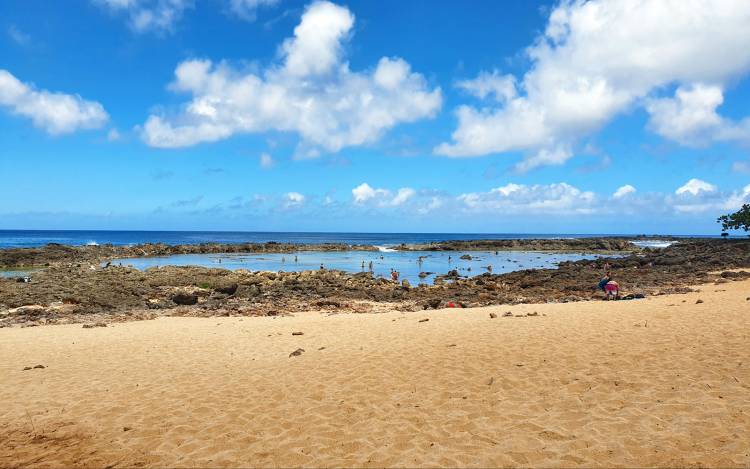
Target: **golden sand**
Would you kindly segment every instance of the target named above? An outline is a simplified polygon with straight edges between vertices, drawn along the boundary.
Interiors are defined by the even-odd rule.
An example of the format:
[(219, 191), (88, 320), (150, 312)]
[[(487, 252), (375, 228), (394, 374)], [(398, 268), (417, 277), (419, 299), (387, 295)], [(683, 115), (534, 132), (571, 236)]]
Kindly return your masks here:
[[(275, 318), (168, 318), (87, 329), (73, 325), (0, 330), (0, 466), (68, 467), (73, 466), (496, 466), (750, 466), (750, 300), (750, 281), (700, 287), (702, 292), (629, 301), (533, 305), (404, 313), (323, 315), (314, 313)], [(516, 315), (538, 312), (536, 317), (502, 317), (507, 310)], [(46, 368), (22, 370), (40, 364)], [(290, 357), (300, 347), (304, 353)]]

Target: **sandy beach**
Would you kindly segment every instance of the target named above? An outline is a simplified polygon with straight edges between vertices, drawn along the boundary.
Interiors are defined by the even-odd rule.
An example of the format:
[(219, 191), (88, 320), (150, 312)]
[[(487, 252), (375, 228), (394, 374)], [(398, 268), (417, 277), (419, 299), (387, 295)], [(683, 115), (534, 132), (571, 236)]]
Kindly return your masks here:
[(326, 315), (314, 312), (285, 317), (207, 318), (163, 318), (86, 329), (79, 324), (0, 329), (0, 467), (263, 466), (661, 466), (748, 467), (750, 459), (750, 280), (700, 286), (697, 292), (618, 302), (591, 302), (366, 314)]

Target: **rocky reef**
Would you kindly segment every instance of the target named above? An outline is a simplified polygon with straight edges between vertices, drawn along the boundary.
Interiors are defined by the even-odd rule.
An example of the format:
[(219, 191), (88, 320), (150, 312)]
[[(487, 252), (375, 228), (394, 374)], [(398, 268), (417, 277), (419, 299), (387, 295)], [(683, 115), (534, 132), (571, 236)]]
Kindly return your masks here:
[[(167, 315), (211, 316), (232, 315), (279, 315), (308, 310), (335, 312), (374, 312), (386, 309), (412, 310), (444, 307), (450, 305), (461, 307), (506, 304), (579, 301), (600, 297), (595, 288), (606, 263), (626, 294), (645, 296), (690, 291), (688, 286), (708, 282), (723, 282), (749, 277), (750, 273), (736, 270), (750, 267), (750, 240), (690, 240), (662, 249), (642, 249), (623, 257), (565, 262), (555, 269), (531, 269), (496, 275), (489, 273), (466, 278), (453, 271), (437, 277), (433, 285), (412, 286), (405, 282), (397, 283), (365, 273), (353, 274), (332, 270), (319, 270), (300, 272), (256, 272), (198, 267), (157, 267), (145, 271), (119, 266), (100, 267), (99, 261), (115, 252), (131, 255), (134, 249), (141, 249), (149, 255), (174, 254), (175, 246), (147, 245), (123, 249), (103, 246), (75, 248), (50, 246), (41, 249), (49, 266), (34, 274), (29, 283), (10, 278), (0, 279), (0, 326), (141, 319)], [(270, 252), (287, 252), (295, 245), (269, 244), (261, 245)], [(33, 250), (25, 250), (25, 256), (5, 256), (3, 262), (33, 259)], [(228, 245), (197, 245), (189, 248), (199, 252), (228, 252), (200, 250), (224, 248)], [(70, 264), (72, 253), (84, 253)], [(247, 245), (229, 245), (237, 249), (247, 249)]]

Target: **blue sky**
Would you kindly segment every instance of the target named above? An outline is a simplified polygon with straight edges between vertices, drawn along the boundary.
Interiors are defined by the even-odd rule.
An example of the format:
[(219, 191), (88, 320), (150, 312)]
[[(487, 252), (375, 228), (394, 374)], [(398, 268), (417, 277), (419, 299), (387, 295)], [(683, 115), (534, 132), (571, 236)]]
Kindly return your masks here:
[(300, 2), (264, 0), (83, 0), (75, 2), (12, 0), (0, 3), (0, 164), (5, 196), (0, 201), (0, 229), (144, 229), (622, 233), (717, 233), (716, 217), (750, 201), (750, 79), (750, 4), (746, 2), (637, 2), (629, 0), (578, 2)]

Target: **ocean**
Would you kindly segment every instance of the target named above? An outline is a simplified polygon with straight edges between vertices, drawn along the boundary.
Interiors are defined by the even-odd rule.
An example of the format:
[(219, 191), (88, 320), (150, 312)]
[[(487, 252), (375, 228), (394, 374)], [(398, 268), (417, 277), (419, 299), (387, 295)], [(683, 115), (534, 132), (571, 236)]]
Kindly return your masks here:
[(347, 233), (325, 232), (261, 232), (197, 231), (99, 231), (77, 230), (0, 230), (0, 248), (14, 248), (42, 246), (49, 243), (72, 245), (101, 244), (128, 245), (147, 243), (184, 244), (264, 242), (273, 241), (280, 242), (313, 244), (330, 242), (334, 243), (361, 244), (387, 247), (404, 243), (421, 243), (456, 240), (497, 239), (535, 239), (572, 238), (612, 236), (620, 236), (613, 234), (534, 234), (440, 233)]
[[(424, 243), (455, 240), (492, 239), (540, 239), (615, 236), (604, 234), (490, 234), (466, 233), (336, 233), (292, 232), (218, 232), (196, 231), (62, 231), (0, 230), (0, 248), (36, 247), (51, 243), (71, 245), (105, 244), (130, 245), (145, 243), (190, 244), (207, 243), (280, 242), (314, 244), (327, 242), (378, 246), (380, 251), (337, 251), (333, 252), (301, 251), (290, 254), (262, 253), (177, 255), (113, 260), (117, 264), (128, 265), (141, 269), (170, 265), (217, 267), (221, 268), (275, 271), (290, 271), (313, 270), (321, 268), (342, 270), (352, 273), (370, 271), (373, 275), (390, 278), (392, 269), (398, 271), (401, 279), (407, 279), (411, 284), (432, 283), (434, 277), (454, 269), (464, 276), (475, 276), (486, 272), (504, 273), (522, 269), (554, 268), (561, 262), (601, 257), (595, 254), (536, 252), (442, 252), (398, 251), (388, 248), (403, 243)], [(670, 241), (650, 239), (636, 242), (642, 246), (667, 247)], [(1, 271), (0, 276), (13, 277), (30, 273), (15, 271)], [(465, 253), (471, 259), (460, 259)]]

